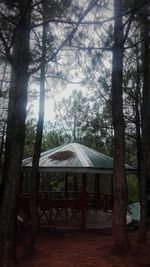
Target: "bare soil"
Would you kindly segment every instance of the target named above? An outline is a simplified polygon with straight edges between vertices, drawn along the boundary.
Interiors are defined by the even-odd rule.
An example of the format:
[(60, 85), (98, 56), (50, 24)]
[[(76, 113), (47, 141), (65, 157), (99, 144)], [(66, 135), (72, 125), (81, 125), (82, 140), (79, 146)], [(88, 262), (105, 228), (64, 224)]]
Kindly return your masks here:
[(128, 252), (126, 255), (118, 256), (113, 255), (112, 250), (112, 234), (104, 231), (93, 230), (95, 231), (90, 230), (83, 232), (72, 230), (68, 230), (60, 229), (62, 230), (52, 229), (42, 229), (40, 232), (36, 242), (35, 249), (33, 253), (30, 257), (22, 258), (22, 247), (21, 243), (18, 247), (18, 267), (26, 267), (30, 266), (35, 267), (150, 267), (150, 232), (148, 231), (147, 239), (145, 246), (141, 246), (137, 245), (137, 231), (131, 231), (128, 233), (131, 244)]

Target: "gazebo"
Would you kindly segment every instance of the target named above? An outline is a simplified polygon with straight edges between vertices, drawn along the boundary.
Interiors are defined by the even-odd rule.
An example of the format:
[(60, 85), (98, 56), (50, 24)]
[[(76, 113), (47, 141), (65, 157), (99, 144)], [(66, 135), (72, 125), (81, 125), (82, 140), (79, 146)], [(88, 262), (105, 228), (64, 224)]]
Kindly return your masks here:
[[(39, 162), (39, 172), (41, 176), (44, 173), (58, 173), (65, 174), (64, 181), (64, 192), (54, 192), (50, 190), (46, 192), (39, 192), (38, 211), (39, 209), (40, 220), (41, 224), (64, 225), (72, 225), (76, 224), (82, 228), (86, 227), (87, 214), (89, 210), (98, 210), (108, 212), (112, 211), (113, 201), (113, 159), (103, 154), (83, 145), (76, 143), (69, 143), (71, 144), (66, 144), (42, 153), (41, 154)], [(107, 175), (110, 179), (110, 189), (109, 193), (102, 193), (100, 183), (102, 175)], [(68, 189), (69, 178), (74, 176), (75, 180), (78, 174), (80, 177), (80, 182), (81, 186), (80, 191), (76, 182), (76, 188), (70, 192)], [(32, 158), (28, 158), (22, 161), (22, 170), (24, 174), (30, 171), (32, 166)], [(94, 187), (93, 192), (88, 192), (88, 177), (91, 177)], [(126, 172), (134, 172), (136, 169), (128, 165), (125, 165)], [(23, 195), (22, 200), (28, 199), (28, 195)]]

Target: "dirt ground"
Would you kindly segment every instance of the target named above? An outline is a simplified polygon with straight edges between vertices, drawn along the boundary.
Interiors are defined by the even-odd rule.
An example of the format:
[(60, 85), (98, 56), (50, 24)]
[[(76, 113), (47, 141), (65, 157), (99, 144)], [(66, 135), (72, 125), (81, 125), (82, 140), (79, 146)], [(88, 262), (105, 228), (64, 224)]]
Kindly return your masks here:
[(148, 236), (146, 246), (139, 247), (136, 241), (137, 235), (137, 231), (129, 232), (129, 238), (131, 242), (131, 246), (127, 255), (119, 256), (114, 256), (111, 251), (112, 245), (112, 238), (111, 233), (107, 233), (96, 231), (88, 231), (84, 232), (50, 229), (43, 229), (39, 234), (34, 252), (32, 256), (27, 258), (22, 258), (21, 253), (21, 246), (19, 246), (19, 250), (18, 267), (26, 267), (30, 266), (35, 267), (150, 267), (150, 232), (148, 232)]

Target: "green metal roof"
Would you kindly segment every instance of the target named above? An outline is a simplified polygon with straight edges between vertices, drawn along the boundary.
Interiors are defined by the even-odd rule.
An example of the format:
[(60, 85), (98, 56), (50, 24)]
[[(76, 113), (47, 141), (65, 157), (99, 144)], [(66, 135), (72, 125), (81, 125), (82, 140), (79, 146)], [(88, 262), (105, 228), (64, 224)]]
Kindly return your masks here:
[[(95, 150), (80, 144), (76, 143), (69, 143), (71, 144), (66, 144), (42, 153), (41, 154), (39, 162), (39, 168), (42, 173), (42, 171), (51, 172), (79, 172), (84, 173), (82, 172), (103, 173), (112, 173), (113, 167), (113, 159)], [(22, 167), (27, 168), (31, 168), (32, 166), (32, 158), (28, 158), (22, 161)], [(135, 170), (136, 169), (128, 165), (125, 165), (126, 170), (131, 171)]]

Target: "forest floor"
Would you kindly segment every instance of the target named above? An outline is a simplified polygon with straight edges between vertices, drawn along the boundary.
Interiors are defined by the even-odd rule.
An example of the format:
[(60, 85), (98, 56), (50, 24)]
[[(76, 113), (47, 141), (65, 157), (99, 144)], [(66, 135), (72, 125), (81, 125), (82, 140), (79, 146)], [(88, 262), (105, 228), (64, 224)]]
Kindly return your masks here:
[(18, 267), (74, 267), (150, 267), (150, 232), (148, 229), (147, 235), (146, 246), (139, 246), (137, 243), (137, 230), (131, 231), (128, 232), (129, 238), (131, 244), (128, 253), (125, 255), (119, 256), (115, 256), (112, 252), (112, 236), (111, 232), (100, 231), (96, 230), (88, 230), (84, 232), (72, 230), (43, 229), (39, 234), (36, 244), (35, 249), (31, 257), (22, 258), (21, 253), (21, 244), (19, 247)]

